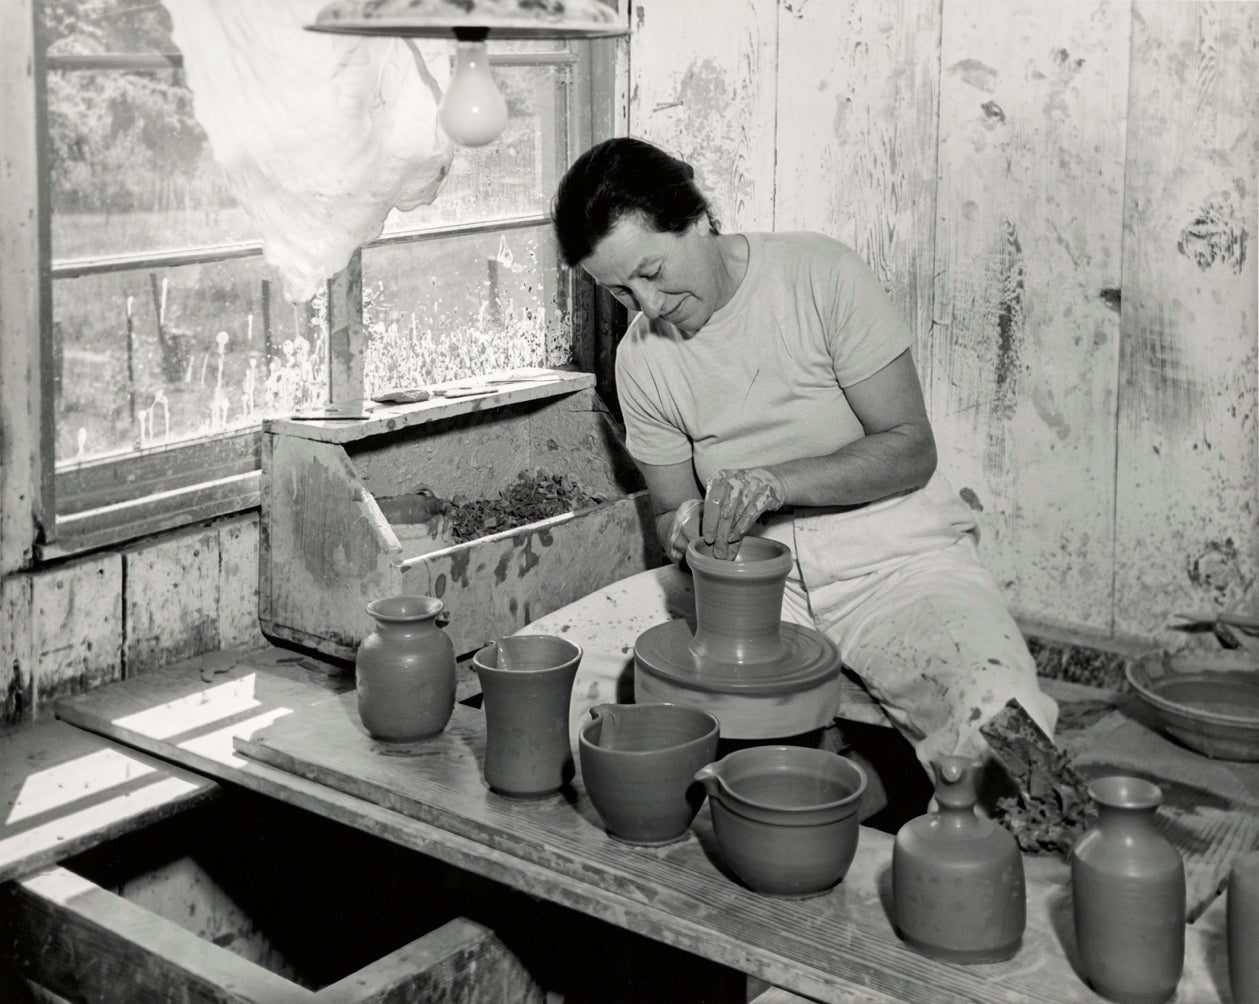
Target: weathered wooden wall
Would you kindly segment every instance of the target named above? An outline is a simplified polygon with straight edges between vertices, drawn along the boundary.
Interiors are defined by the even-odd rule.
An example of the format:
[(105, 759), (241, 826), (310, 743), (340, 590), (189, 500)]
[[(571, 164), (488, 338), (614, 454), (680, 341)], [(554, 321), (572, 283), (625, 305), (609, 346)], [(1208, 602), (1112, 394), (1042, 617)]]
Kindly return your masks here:
[(1176, 644), (1166, 627), (1173, 613), (1259, 609), (1256, 408), (1256, 192), (1259, 176), (1259, 4), (1012, 0), (742, 0), (638, 0), (632, 24), (628, 128), (693, 162), (728, 229), (814, 229), (831, 233), (860, 251), (916, 327), (916, 354), (941, 448), (941, 465), (981, 521), (984, 553), (1022, 621), (1094, 637)]
[(252, 647), (266, 644), (258, 624), (258, 520), (252, 514), (142, 542), (126, 548), (0, 579), (0, 726), (50, 717), (57, 697), (75, 693), (220, 648)]

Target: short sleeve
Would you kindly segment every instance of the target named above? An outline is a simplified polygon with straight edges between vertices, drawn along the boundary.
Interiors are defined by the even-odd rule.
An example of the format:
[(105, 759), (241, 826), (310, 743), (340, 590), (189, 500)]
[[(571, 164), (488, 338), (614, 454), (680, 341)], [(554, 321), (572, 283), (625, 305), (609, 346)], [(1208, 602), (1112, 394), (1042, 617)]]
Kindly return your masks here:
[(646, 334), (639, 324), (633, 323), (618, 346), (615, 370), (616, 389), (626, 432), (626, 449), (637, 462), (655, 465), (666, 465), (684, 462), (692, 458), (692, 446), (676, 414), (643, 358), (641, 341)]
[(835, 375), (840, 387), (851, 386), (875, 374), (912, 346), (912, 333), (907, 321), (891, 301), (871, 270), (857, 253), (839, 244), (839, 254), (822, 258), (831, 270), (830, 277), (814, 276), (815, 289), (826, 290), (830, 303), (819, 306), (826, 321), (827, 347), (832, 359)]

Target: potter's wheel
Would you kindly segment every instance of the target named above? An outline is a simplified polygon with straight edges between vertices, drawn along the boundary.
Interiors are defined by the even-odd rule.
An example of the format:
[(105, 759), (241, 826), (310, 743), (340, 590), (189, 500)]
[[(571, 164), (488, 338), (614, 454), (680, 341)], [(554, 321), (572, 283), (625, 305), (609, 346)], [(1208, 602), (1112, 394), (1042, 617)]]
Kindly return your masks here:
[(792, 736), (829, 724), (838, 711), (840, 659), (834, 644), (820, 632), (801, 625), (782, 623), (778, 629), (783, 654), (769, 661), (745, 663), (694, 654), (692, 647), (696, 630), (689, 619), (677, 619), (651, 627), (639, 636), (634, 649), (636, 703), (669, 702), (699, 706), (720, 720), (722, 738), (762, 739)]

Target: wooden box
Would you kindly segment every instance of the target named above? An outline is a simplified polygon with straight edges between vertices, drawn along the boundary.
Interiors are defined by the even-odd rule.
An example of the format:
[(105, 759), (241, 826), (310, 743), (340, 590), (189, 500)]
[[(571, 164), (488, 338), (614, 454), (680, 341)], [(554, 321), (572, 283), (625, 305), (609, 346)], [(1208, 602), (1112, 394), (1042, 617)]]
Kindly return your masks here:
[[(404, 592), (443, 598), (450, 618), (445, 630), (462, 656), (614, 581), (663, 563), (651, 522), (649, 500), (617, 426), (595, 392), (593, 375), (562, 371), (537, 371), (510, 382), (485, 381), (478, 396), (438, 397), (411, 405), (375, 406), (360, 420), (269, 420), (263, 430), (260, 556), (260, 621), (264, 634), (335, 658), (351, 659), (372, 623), (364, 608), (372, 599)], [(431, 505), (436, 499), (492, 499), (521, 476), (541, 470), (563, 475), (603, 502), (460, 543), (452, 543), (450, 519)]]
[(58, 865), (0, 887), (0, 925), (6, 937), (0, 949), (0, 999), (87, 1001), (213, 1001), (225, 1004), (338, 1004), (437, 999), (455, 1004), (543, 1004), (546, 992), (492, 929), (457, 912), (454, 880), (409, 852), (275, 803), (226, 795), (213, 802), (111, 841)]

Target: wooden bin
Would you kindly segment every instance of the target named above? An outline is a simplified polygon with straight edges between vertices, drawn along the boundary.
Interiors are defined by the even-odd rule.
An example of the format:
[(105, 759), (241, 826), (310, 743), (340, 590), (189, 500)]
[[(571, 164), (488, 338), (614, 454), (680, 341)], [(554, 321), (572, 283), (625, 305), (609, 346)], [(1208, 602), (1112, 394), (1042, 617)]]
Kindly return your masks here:
[[(284, 806), (244, 812), (228, 797), (0, 887), (0, 967), (9, 966), (7, 989), (20, 1000), (23, 980), (36, 998), (75, 1001), (215, 1001), (224, 1004), (340, 1004), (433, 999), (464, 1004), (543, 1004), (546, 994), (530, 972), (490, 928), (434, 901), (443, 898), (418, 869), (397, 869), (413, 860), (371, 838), (315, 821), (315, 831), (329, 842), (301, 845), (312, 824)], [(284, 829), (268, 832), (277, 821)]]
[[(617, 426), (594, 390), (592, 374), (542, 370), (516, 382), (488, 382), (481, 396), (437, 398), (411, 405), (374, 407), (365, 418), (346, 421), (271, 420), (263, 425), (259, 619), (265, 634), (339, 659), (351, 659), (372, 623), (364, 608), (372, 599), (406, 592), (443, 598), (450, 618), (445, 630), (462, 656), (616, 580), (663, 563), (651, 526), (649, 501)], [(427, 507), (432, 498), (493, 498), (521, 475), (541, 470), (565, 475), (606, 502), (463, 543), (450, 543), (448, 520)]]

